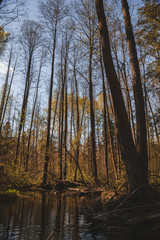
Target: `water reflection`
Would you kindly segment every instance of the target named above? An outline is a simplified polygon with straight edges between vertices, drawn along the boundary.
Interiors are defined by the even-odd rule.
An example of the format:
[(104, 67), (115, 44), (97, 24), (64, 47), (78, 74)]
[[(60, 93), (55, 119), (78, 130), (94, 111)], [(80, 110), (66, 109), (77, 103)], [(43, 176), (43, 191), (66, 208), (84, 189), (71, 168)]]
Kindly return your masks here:
[(63, 240), (98, 239), (108, 239), (103, 233), (94, 232), (85, 225), (85, 218), (82, 212), (84, 206), (91, 203), (90, 199), (76, 197), (76, 198), (61, 196), (54, 198), (47, 193), (44, 192), (38, 195), (36, 194), (34, 198), (30, 198), (18, 200), (10, 205), (4, 204), (0, 206), (0, 240), (45, 240), (52, 233), (52, 239)]
[(0, 240), (46, 240), (50, 234), (52, 236), (49, 240), (118, 240), (149, 240), (154, 239), (159, 240), (160, 238), (152, 237), (154, 236), (149, 234), (146, 230), (137, 232), (137, 230), (133, 229), (111, 229), (110, 231), (106, 231), (106, 228), (101, 224), (98, 226), (90, 227), (86, 225), (86, 220), (83, 214), (83, 210), (85, 206), (90, 204), (93, 200), (85, 198), (74, 197), (68, 197), (61, 195), (58, 197), (54, 197), (47, 193), (43, 192), (38, 194), (32, 193), (32, 198), (17, 200), (13, 203), (9, 205), (7, 204), (0, 205)]

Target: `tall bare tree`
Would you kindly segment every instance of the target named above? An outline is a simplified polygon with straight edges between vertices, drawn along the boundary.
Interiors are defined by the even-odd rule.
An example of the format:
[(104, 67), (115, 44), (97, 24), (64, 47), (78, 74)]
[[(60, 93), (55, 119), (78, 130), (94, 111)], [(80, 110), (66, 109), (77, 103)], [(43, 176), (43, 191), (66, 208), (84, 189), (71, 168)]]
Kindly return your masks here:
[(25, 122), (27, 106), (29, 95), (30, 88), (32, 80), (31, 72), (32, 68), (32, 66), (35, 54), (36, 54), (39, 47), (41, 46), (42, 42), (42, 28), (40, 24), (34, 21), (30, 21), (25, 21), (22, 26), (21, 31), (21, 36), (20, 40), (25, 54), (26, 59), (24, 60), (27, 62), (27, 66), (25, 80), (25, 87), (24, 91), (23, 100), (22, 106), (20, 119), (19, 126), (18, 134), (16, 151), (15, 164), (17, 164), (18, 160), (20, 140), (21, 136), (22, 126), (23, 126)]
[(38, 77), (36, 86), (36, 90), (33, 106), (31, 120), (30, 126), (28, 139), (27, 150), (26, 158), (25, 167), (25, 171), (28, 171), (28, 163), (29, 157), (30, 145), (31, 135), (33, 122), (36, 108), (37, 100), (38, 96), (39, 86), (41, 74), (42, 67), (44, 56), (43, 52), (42, 55), (40, 62)]
[(11, 49), (9, 58), (7, 71), (6, 76), (6, 77), (3, 90), (1, 102), (0, 109), (0, 134), (1, 136), (2, 122), (2, 118), (5, 104), (6, 96), (7, 96), (7, 92), (9, 77), (11, 63), (12, 55), (12, 49)]
[(92, 155), (91, 155), (93, 170), (93, 175), (96, 183), (98, 180), (97, 166), (96, 153), (96, 143), (95, 122), (95, 117), (94, 100), (94, 96), (93, 75), (93, 62), (94, 52), (96, 32), (95, 25), (95, 14), (96, 16), (95, 7), (93, 3), (94, 2), (81, 0), (81, 5), (82, 6), (77, 9), (77, 14), (79, 18), (78, 25), (81, 33), (80, 34), (80, 42), (82, 42), (84, 47), (86, 48), (87, 53), (83, 54), (86, 55), (88, 59), (86, 60), (87, 62), (87, 69), (88, 75), (86, 78), (86, 80), (88, 84), (89, 89), (90, 109), (90, 120), (91, 132), (90, 130), (91, 135), (91, 139)]
[(65, 15), (65, 11), (64, 0), (49, 0), (45, 1), (40, 2), (40, 8), (41, 14), (43, 18), (45, 26), (47, 27), (48, 31), (51, 41), (51, 50), (52, 54), (51, 61), (51, 71), (50, 84), (49, 91), (48, 108), (47, 127), (47, 134), (46, 147), (45, 156), (44, 169), (43, 178), (43, 182), (45, 185), (47, 181), (48, 169), (49, 158), (50, 146), (50, 135), (51, 115), (51, 106), (52, 100), (53, 84), (54, 72), (55, 54), (57, 39), (57, 34), (59, 26), (61, 21), (64, 17)]

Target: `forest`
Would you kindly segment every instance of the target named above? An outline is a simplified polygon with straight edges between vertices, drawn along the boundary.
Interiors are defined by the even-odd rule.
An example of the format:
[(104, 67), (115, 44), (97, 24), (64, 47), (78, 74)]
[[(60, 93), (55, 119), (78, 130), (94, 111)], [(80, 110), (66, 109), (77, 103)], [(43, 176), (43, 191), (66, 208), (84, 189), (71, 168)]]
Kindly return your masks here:
[(129, 193), (141, 185), (154, 185), (159, 184), (160, 176), (160, 70), (160, 5), (158, 1), (130, 1), (124, 0), (118, 1), (86, 0), (88, 1), (41, 0), (38, 5), (36, 20), (25, 17), (27, 9), (25, 3), (20, 0), (1, 0), (0, 5), (0, 69), (1, 84), (0, 97), (0, 178), (1, 188), (12, 187), (19, 185), (41, 184), (43, 185), (52, 184), (57, 181), (67, 181), (80, 182), (97, 186), (116, 188), (125, 182)]
[[(12, 215), (21, 214), (15, 219), (20, 219), (20, 232), (24, 230), (22, 226), (24, 214), (35, 214), (35, 219), (39, 220), (39, 213), (42, 219), (41, 223), (35, 223), (29, 216), (31, 226), (37, 224), (37, 238), (25, 237), (26, 231), (16, 239), (112, 239), (131, 239), (107, 237), (98, 238), (91, 232), (92, 237), (82, 236), (95, 221), (98, 226), (100, 218), (105, 222), (105, 232), (109, 224), (115, 229), (120, 222), (129, 226), (150, 221), (150, 227), (152, 220), (154, 230), (160, 229), (157, 220), (160, 216), (159, 198), (160, 176), (160, 2), (155, 0), (138, 0), (134, 1), (126, 0), (41, 0), (32, 2), (20, 0), (0, 0), (0, 172), (0, 205), (2, 200), (11, 201), (14, 196), (22, 198), (17, 204), (18, 208), (13, 205), (9, 208), (5, 207), (2, 213), (6, 222), (7, 230), (3, 230), (4, 220), (0, 221), (0, 239), (9, 239), (10, 225), (14, 224), (11, 219)], [(91, 198), (88, 210), (85, 210), (85, 215), (89, 216), (90, 224), (78, 220), (81, 207), (91, 196), (97, 194), (102, 197), (91, 205)], [(65, 238), (61, 224), (68, 230), (68, 218), (67, 211), (71, 219), (73, 214), (75, 230), (71, 238)], [(24, 199), (18, 191), (30, 190), (35, 202), (39, 191), (43, 193), (36, 203)], [(55, 231), (47, 225), (46, 215), (50, 218), (55, 214)], [(83, 222), (88, 228), (78, 235), (79, 227)], [(72, 225), (66, 236), (70, 236)], [(46, 195), (51, 191), (51, 199)], [(101, 213), (97, 217), (96, 209)], [(148, 235), (145, 239), (154, 239)], [(43, 232), (38, 232), (41, 227)], [(68, 193), (70, 198), (66, 198)]]

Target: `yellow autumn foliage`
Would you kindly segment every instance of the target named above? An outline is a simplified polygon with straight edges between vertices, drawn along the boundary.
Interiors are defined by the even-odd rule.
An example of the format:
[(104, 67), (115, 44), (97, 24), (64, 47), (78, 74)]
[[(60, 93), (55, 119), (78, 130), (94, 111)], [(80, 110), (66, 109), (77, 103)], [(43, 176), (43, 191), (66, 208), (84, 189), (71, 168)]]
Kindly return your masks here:
[(10, 33), (4, 31), (4, 29), (1, 25), (0, 28), (0, 41), (3, 42), (7, 41), (8, 39), (8, 35), (9, 37)]

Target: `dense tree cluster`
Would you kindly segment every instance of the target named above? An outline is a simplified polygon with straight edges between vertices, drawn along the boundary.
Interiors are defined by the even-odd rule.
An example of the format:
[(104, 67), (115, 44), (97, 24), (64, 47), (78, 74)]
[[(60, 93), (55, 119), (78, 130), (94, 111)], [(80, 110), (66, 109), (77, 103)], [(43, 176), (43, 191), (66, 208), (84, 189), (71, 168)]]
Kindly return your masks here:
[[(133, 27), (127, 0), (104, 6), (102, 0), (83, 0), (70, 2), (63, 0), (44, 0), (39, 2), (39, 15), (40, 22), (31, 20), (23, 21), (17, 42), (11, 44), (7, 42), (7, 48), (5, 52), (8, 59), (8, 65), (4, 83), (0, 95), (0, 162), (9, 166), (18, 174), (25, 173), (38, 175), (44, 184), (53, 179), (67, 179), (110, 184), (128, 180), (131, 190), (140, 184), (147, 184), (158, 176), (160, 164), (158, 160), (160, 156), (160, 110), (159, 106), (160, 100), (159, 90), (160, 86), (160, 74), (159, 70), (160, 58), (160, 40), (159, 33), (160, 19), (159, 15), (160, 7), (156, 2), (144, 1), (141, 8), (134, 9), (137, 21)], [(23, 79), (23, 92), (21, 97), (11, 94), (12, 85), (20, 82), (20, 78)], [(7, 40), (7, 35), (4, 30), (0, 28), (0, 40)], [(18, 45), (19, 51), (12, 44)], [(2, 10), (0, 1), (0, 15)]]

